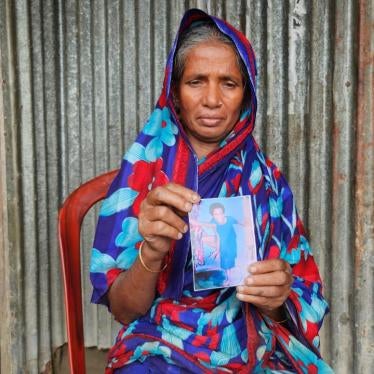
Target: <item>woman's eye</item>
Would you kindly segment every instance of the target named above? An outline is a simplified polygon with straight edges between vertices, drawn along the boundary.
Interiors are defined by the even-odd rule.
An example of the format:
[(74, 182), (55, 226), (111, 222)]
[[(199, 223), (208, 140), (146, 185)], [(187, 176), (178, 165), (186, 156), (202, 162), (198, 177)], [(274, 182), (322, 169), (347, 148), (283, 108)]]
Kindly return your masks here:
[(196, 87), (200, 85), (201, 83), (201, 81), (199, 80), (192, 80), (188, 82), (188, 85), (192, 87)]
[(237, 85), (235, 82), (227, 81), (225, 83), (224, 81), (224, 85), (226, 88), (230, 88), (231, 89), (236, 87)]

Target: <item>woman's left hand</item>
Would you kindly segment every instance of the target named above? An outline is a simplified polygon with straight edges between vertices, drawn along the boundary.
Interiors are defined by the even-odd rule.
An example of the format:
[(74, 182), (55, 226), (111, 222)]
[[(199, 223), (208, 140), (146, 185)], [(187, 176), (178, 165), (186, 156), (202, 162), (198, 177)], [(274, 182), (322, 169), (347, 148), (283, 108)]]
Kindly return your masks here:
[(243, 285), (237, 287), (237, 298), (242, 301), (250, 303), (254, 305), (263, 313), (274, 319), (278, 319), (281, 314), (280, 308), (288, 297), (290, 293), (293, 280), (291, 266), (285, 261), (281, 259), (270, 259), (254, 263), (249, 268), (250, 275), (245, 280)]

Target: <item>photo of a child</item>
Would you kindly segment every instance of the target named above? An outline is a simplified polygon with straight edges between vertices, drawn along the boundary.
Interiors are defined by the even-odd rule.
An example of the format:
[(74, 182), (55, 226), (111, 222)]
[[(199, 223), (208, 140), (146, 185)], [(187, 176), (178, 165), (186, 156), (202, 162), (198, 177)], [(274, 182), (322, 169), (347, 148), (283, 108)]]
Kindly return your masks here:
[(240, 197), (205, 199), (201, 200), (200, 204), (194, 206), (189, 216), (191, 237), (191, 245), (194, 270), (194, 290), (235, 286), (240, 284), (248, 273), (247, 269), (249, 265), (257, 260), (251, 203), (250, 196), (238, 196)]

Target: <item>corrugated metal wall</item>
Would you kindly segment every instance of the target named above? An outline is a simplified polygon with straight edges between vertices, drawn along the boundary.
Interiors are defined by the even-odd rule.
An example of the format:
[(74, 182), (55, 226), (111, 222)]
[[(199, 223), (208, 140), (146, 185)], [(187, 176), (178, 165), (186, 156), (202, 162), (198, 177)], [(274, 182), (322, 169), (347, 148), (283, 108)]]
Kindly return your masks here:
[[(5, 218), (0, 224), (0, 264), (1, 298), (4, 302), (1, 321), (1, 373), (41, 372), (54, 349), (66, 341), (56, 231), (57, 208), (73, 189), (91, 177), (118, 166), (122, 156), (153, 107), (161, 88), (164, 62), (183, 11), (191, 7), (199, 7), (223, 18), (244, 31), (251, 41), (257, 55), (259, 78), (258, 93), (259, 101), (256, 134), (263, 148), (286, 174), (295, 193), (300, 213), (309, 229), (311, 242), (325, 282), (325, 291), (331, 306), (322, 334), (323, 354), (338, 373), (370, 373), (373, 366), (373, 336), (374, 156), (373, 93), (374, 7), (372, 1), (335, 0), (302, 0), (170, 1), (6, 0), (0, 2), (0, 168), (0, 206)], [(89, 305), (90, 286), (88, 278), (89, 249), (96, 215), (90, 214), (85, 225), (83, 266), (84, 274), (86, 341), (88, 346), (109, 347), (117, 328), (103, 308)]]

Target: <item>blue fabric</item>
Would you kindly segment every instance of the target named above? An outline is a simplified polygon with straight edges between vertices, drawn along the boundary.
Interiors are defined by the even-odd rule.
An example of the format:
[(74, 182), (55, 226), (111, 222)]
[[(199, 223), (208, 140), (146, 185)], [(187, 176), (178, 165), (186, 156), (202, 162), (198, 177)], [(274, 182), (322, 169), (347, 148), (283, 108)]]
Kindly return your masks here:
[(236, 233), (234, 227), (235, 224), (237, 224), (237, 220), (227, 215), (226, 219), (226, 223), (222, 224), (219, 223), (214, 219), (211, 221), (216, 224), (216, 229), (218, 233), (220, 241), (220, 246), (221, 268), (224, 269), (229, 269), (235, 266), (235, 262), (237, 255), (237, 246)]

